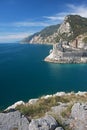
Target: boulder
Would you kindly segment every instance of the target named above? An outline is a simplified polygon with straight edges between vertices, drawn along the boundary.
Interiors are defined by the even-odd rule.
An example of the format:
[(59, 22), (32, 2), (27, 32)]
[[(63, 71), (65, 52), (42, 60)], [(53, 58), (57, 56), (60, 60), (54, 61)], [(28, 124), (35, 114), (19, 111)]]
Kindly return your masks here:
[(31, 122), (28, 120), (28, 118), (23, 115), (18, 111), (14, 111), (12, 112), (4, 113), (0, 113), (0, 130), (56, 130), (54, 129), (59, 130), (63, 130), (52, 116), (48, 115), (45, 116), (41, 118), (37, 119), (32, 119)]
[(14, 112), (4, 113), (0, 113), (0, 130), (29, 130), (29, 122), (26, 117), (19, 112), (20, 111), (16, 111)]
[(48, 115), (45, 116), (45, 117), (37, 119), (32, 120), (30, 124), (29, 125), (29, 130), (55, 130), (56, 127), (58, 127), (58, 123), (56, 121), (52, 116)]
[(58, 127), (54, 130), (65, 130), (61, 127)]
[(87, 130), (87, 104), (85, 103), (75, 103), (72, 108), (71, 113), (71, 118), (70, 125), (73, 129), (74, 130)]

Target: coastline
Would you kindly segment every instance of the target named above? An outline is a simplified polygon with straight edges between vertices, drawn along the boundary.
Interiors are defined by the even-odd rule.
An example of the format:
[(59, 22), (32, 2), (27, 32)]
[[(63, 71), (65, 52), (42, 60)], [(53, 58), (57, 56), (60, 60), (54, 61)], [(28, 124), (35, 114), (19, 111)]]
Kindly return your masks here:
[(3, 128), (0, 130), (7, 130), (8, 127), (8, 130), (17, 130), (21, 129), (26, 130), (87, 130), (87, 93), (85, 90), (84, 92), (78, 91), (77, 93), (71, 92), (67, 93), (63, 92), (58, 92), (54, 94), (50, 95), (43, 96), (40, 98), (35, 99), (31, 99), (26, 103), (22, 101), (20, 101), (11, 106), (4, 111), (0, 113), (0, 128)]
[[(76, 96), (82, 96), (87, 95), (87, 92), (85, 91), (81, 92), (83, 91), (77, 91), (79, 92), (74, 93), (76, 92), (67, 92), (69, 93), (63, 92), (57, 92), (57, 93), (43, 96), (42, 95), (40, 99), (46, 99), (57, 96), (61, 97), (65, 96), (69, 96), (73, 94)], [(22, 101), (18, 101), (13, 104), (12, 105), (7, 107), (4, 111), (9, 111), (11, 109), (15, 109), (17, 106), (22, 105), (27, 105), (31, 104), (29, 105), (34, 104), (39, 100), (39, 98), (35, 98), (33, 99), (29, 99), (29, 101), (27, 102)]]
[(77, 58), (79, 57), (65, 57), (59, 58), (57, 57), (56, 59), (56, 55), (53, 54), (53, 52), (43, 60), (46, 62), (55, 63), (64, 64), (68, 64), (66, 63), (71, 64), (73, 63), (74, 64), (87, 63), (87, 57), (83, 57), (85, 58), (81, 57)]

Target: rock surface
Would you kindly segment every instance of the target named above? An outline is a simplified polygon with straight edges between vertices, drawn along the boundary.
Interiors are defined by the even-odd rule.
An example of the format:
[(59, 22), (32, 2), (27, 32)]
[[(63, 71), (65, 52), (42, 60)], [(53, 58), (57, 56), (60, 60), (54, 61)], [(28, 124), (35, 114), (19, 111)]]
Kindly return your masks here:
[[(72, 130), (87, 130), (87, 92), (80, 92), (80, 91), (77, 93), (72, 93), (74, 92), (69, 93), (59, 92), (55, 94), (51, 95), (44, 96), (43, 98), (48, 99), (46, 98), (58, 96), (64, 98), (64, 96), (70, 98), (67, 96), (71, 96), (70, 101), (71, 102), (59, 102), (58, 100), (58, 105), (51, 108), (51, 111), (47, 112), (44, 117), (36, 119), (30, 119), (27, 114), (27, 116), (25, 116), (18, 111), (13, 110), (12, 108), (6, 112), (6, 110), (4, 113), (0, 113), (0, 130), (65, 130), (61, 127), (62, 125), (65, 128)], [(34, 105), (37, 100), (35, 99), (34, 101), (33, 99), (29, 101), (33, 101)], [(57, 120), (57, 121), (53, 118), (54, 116)], [(65, 113), (65, 116), (62, 115), (62, 111), (64, 115)], [(77, 100), (73, 100), (75, 97)], [(78, 99), (79, 101), (78, 103), (77, 103)], [(27, 105), (25, 102), (25, 106)], [(61, 126), (60, 127), (59, 122), (61, 125)], [(72, 97), (74, 96), (74, 98)]]
[(29, 123), (27, 119), (27, 118), (22, 115), (21, 114), (19, 111), (14, 111), (16, 112), (4, 113), (0, 113), (0, 130), (29, 130)]
[[(66, 103), (65, 105), (65, 103), (61, 103), (60, 105), (53, 107), (52, 106), (52, 111), (56, 116), (57, 117), (59, 118), (59, 121), (60, 119), (64, 127), (66, 127), (70, 129), (71, 130), (87, 130), (87, 103), (74, 103), (74, 104), (71, 109), (71, 112), (68, 117), (62, 117), (61, 113), (65, 111), (66, 112), (68, 113), (67, 108), (70, 104)], [(60, 130), (62, 130), (62, 128), (59, 129), (59, 126), (58, 129), (56, 127), (56, 130)]]
[(61, 127), (58, 127), (54, 130), (65, 130)]
[(58, 123), (56, 121), (52, 116), (48, 115), (45, 116), (45, 117), (37, 119), (32, 119), (30, 123), (29, 120), (23, 115), (18, 111), (13, 111), (15, 112), (4, 113), (0, 113), (0, 130), (56, 130), (54, 129), (59, 130), (64, 130), (59, 128), (61, 127), (58, 127)]
[(73, 130), (87, 130), (87, 104), (85, 103), (75, 103), (72, 108), (71, 113), (71, 118), (72, 118), (70, 122), (71, 127), (72, 125)]
[(81, 34), (85, 34), (83, 33), (87, 32), (87, 18), (84, 18), (78, 15), (67, 15), (64, 20), (63, 23), (55, 25), (50, 26), (45, 28), (39, 32), (32, 35), (22, 40), (21, 43), (33, 43), (38, 44), (36, 43), (43, 44), (52, 44), (58, 42), (60, 38), (63, 41), (61, 42), (66, 42), (66, 43), (73, 40), (78, 36)]
[(45, 61), (49, 62), (60, 63), (87, 63), (87, 49), (86, 49), (82, 47), (83, 48), (78, 48), (70, 46), (71, 45), (64, 45), (64, 44), (60, 42), (58, 43), (53, 45), (53, 51), (49, 54), (51, 55), (48, 55), (45, 59)]
[(33, 119), (29, 125), (29, 130), (55, 130), (56, 127), (58, 127), (58, 124), (55, 119), (51, 116), (48, 116), (48, 115), (44, 117), (39, 119), (34, 120)]

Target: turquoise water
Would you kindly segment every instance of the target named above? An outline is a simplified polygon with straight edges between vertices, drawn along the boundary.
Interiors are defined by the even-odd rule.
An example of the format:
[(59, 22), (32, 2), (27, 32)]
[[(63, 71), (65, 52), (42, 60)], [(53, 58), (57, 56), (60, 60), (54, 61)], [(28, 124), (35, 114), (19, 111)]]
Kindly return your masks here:
[(45, 57), (49, 54), (49, 50), (53, 47), (52, 46), (42, 45), (35, 45), (23, 44), (25, 45), (17, 44), (0, 44), (0, 106), (2, 107), (6, 107), (9, 105), (10, 105), (19, 100), (28, 101), (28, 99), (32, 98), (36, 98), (41, 96), (42, 95), (50, 94), (55, 93), (59, 91), (64, 91), (68, 92), (73, 91), (87, 91), (87, 65), (85, 64), (58, 64), (48, 63), (43, 61)]

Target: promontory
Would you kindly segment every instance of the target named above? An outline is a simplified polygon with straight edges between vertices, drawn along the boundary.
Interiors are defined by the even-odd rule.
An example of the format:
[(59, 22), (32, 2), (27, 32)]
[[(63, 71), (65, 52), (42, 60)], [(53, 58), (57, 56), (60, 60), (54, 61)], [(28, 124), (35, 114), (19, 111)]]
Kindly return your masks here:
[(78, 15), (67, 15), (64, 20), (61, 24), (54, 25), (47, 27), (41, 31), (34, 34), (22, 40), (21, 43), (39, 44), (51, 44), (53, 45), (53, 49), (49, 51), (50, 55), (45, 58), (45, 61), (49, 62), (62, 63), (87, 63), (87, 18), (82, 17)]

